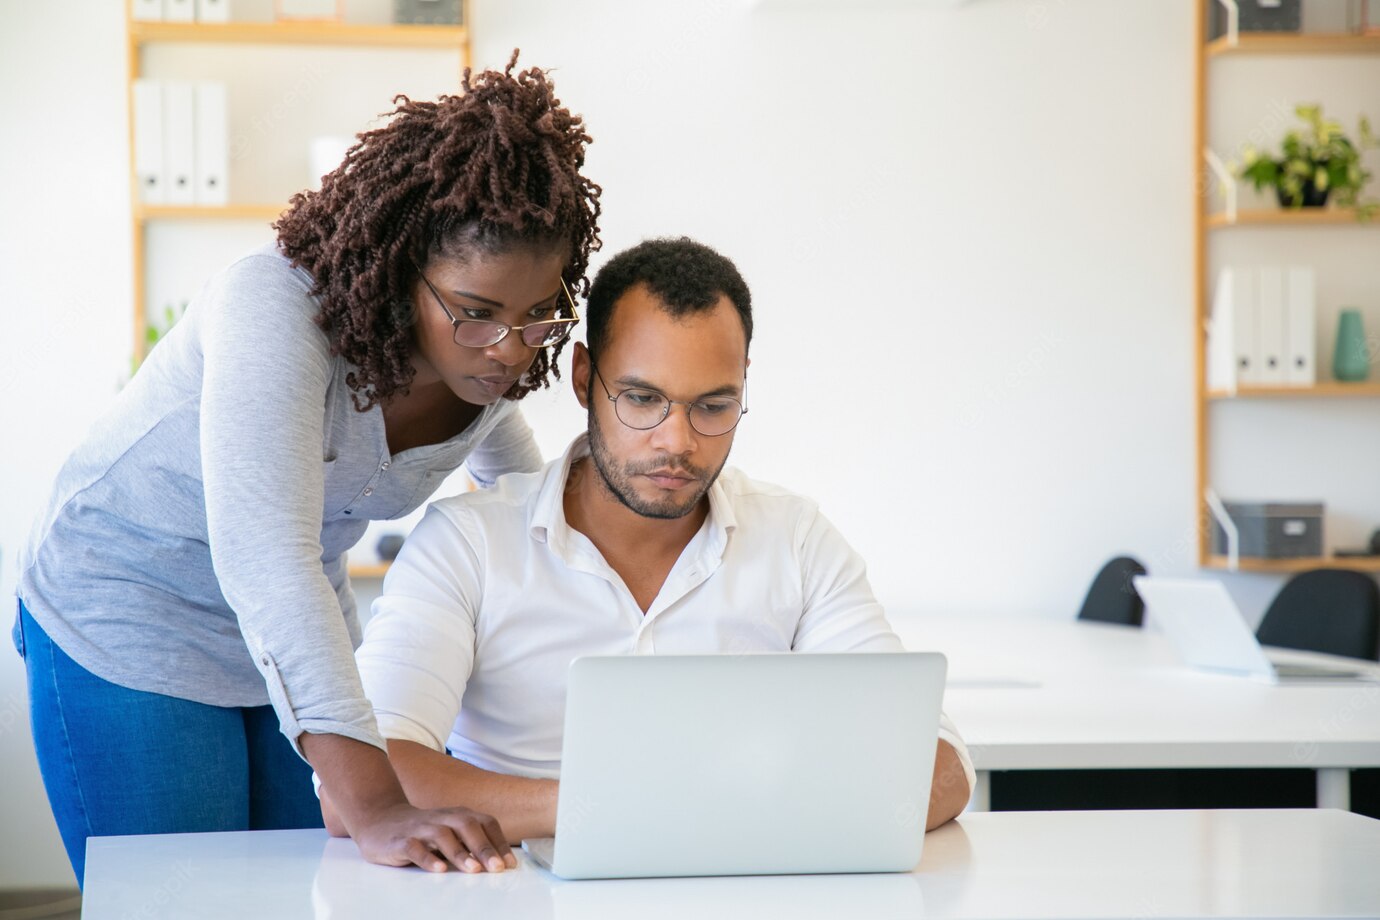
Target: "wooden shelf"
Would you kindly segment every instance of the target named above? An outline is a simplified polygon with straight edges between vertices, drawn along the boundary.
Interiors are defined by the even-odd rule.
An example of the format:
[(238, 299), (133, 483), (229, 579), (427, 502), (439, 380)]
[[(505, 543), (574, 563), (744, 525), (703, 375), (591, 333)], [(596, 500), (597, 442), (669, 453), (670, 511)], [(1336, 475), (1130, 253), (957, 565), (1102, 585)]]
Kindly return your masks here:
[[(1232, 218), (1205, 210), (1203, 194), (1214, 174), (1208, 156), (1210, 109), (1222, 106), (1221, 100), (1212, 102), (1212, 60), (1222, 57), (1276, 57), (1265, 68), (1275, 77), (1295, 82), (1325, 56), (1345, 63), (1371, 57), (1380, 59), (1380, 33), (1241, 33), (1234, 42), (1225, 37), (1209, 41), (1206, 27), (1217, 0), (1195, 0), (1192, 45), (1193, 122), (1191, 143), (1184, 151), (1192, 154), (1195, 183), (1185, 189), (1185, 207), (1192, 207), (1194, 307), (1194, 385), (1195, 501), (1199, 520), (1211, 519), (1206, 499), (1212, 465), (1215, 403), (1234, 400), (1380, 399), (1380, 382), (1342, 383), (1326, 380), (1310, 387), (1243, 386), (1234, 391), (1210, 389), (1208, 383), (1205, 327), (1209, 317), (1212, 286), (1209, 275), (1214, 242), (1225, 244), (1224, 232), (1231, 228), (1276, 228), (1270, 232), (1309, 228), (1380, 227), (1380, 219), (1362, 220), (1356, 208), (1280, 208), (1271, 200), (1254, 201), (1255, 207), (1238, 210)], [(1316, 557), (1303, 559), (1240, 559), (1237, 569), (1244, 572), (1288, 573), (1326, 566), (1373, 573), (1380, 572), (1380, 557)], [(1229, 569), (1226, 557), (1212, 554), (1208, 530), (1199, 528), (1196, 561), (1204, 568)], [(1365, 424), (1372, 405), (1363, 401), (1346, 406), (1358, 425)], [(1325, 247), (1333, 234), (1315, 233), (1311, 242), (1299, 236), (1298, 243)], [(1240, 243), (1265, 241), (1248, 234)], [(1346, 504), (1329, 498), (1328, 505)], [(1298, 61), (1278, 60), (1293, 55)]]
[(1288, 33), (1274, 34), (1253, 33), (1238, 35), (1238, 43), (1232, 44), (1226, 36), (1207, 43), (1205, 50), (1208, 58), (1248, 55), (1367, 55), (1380, 54), (1380, 35), (1366, 34), (1330, 33), (1308, 34)]
[(385, 562), (371, 565), (352, 565), (348, 566), (348, 574), (351, 579), (382, 579), (390, 567), (390, 563)]
[(1349, 383), (1330, 381), (1307, 387), (1293, 386), (1240, 386), (1234, 393), (1226, 390), (1210, 390), (1205, 394), (1208, 400), (1218, 400), (1268, 398), (1380, 398), (1380, 382), (1369, 382)]
[(134, 216), (139, 221), (178, 219), (183, 220), (250, 220), (270, 223), (277, 220), (287, 206), (283, 204), (242, 204), (218, 206), (174, 205), (141, 205), (135, 205)]
[(137, 46), (153, 43), (201, 43), (266, 44), (433, 48), (463, 51), (468, 43), (467, 29), (461, 26), (403, 25), (390, 24), (376, 25), (329, 22), (297, 22), (179, 23), (131, 21), (128, 28), (131, 39)]
[[(1318, 568), (1333, 568), (1370, 573), (1380, 571), (1380, 557), (1311, 557), (1284, 559), (1240, 558), (1237, 572), (1295, 573)], [(1208, 557), (1206, 567), (1214, 569), (1231, 570), (1226, 556), (1213, 555)]]
[(1235, 218), (1231, 219), (1223, 212), (1206, 215), (1205, 222), (1209, 229), (1246, 226), (1347, 226), (1380, 227), (1380, 220), (1362, 220), (1354, 208), (1277, 208), (1238, 210)]
[[(139, 21), (128, 18), (133, 4), (126, 3), (127, 92), (130, 100), (128, 123), (129, 161), (131, 169), (136, 161), (133, 110), (134, 83), (144, 75), (145, 49), (162, 44), (221, 45), (223, 52), (237, 58), (236, 47), (252, 54), (255, 46), (375, 49), (426, 49), (458, 56), (457, 78), (470, 66), (470, 30), (464, 25), (375, 24), (327, 21), (189, 22)], [(145, 232), (151, 221), (242, 221), (270, 225), (287, 209), (286, 201), (274, 204), (252, 203), (213, 207), (203, 206), (146, 205), (141, 202), (137, 176), (130, 175), (132, 229), (132, 330), (131, 355), (136, 366), (144, 356), (147, 326), (147, 279), (149, 254)], [(461, 22), (470, 22), (469, 0), (461, 0)], [(356, 55), (338, 65), (351, 69)], [(353, 133), (355, 126), (343, 126), (337, 133)], [(392, 95), (385, 78), (383, 89)]]

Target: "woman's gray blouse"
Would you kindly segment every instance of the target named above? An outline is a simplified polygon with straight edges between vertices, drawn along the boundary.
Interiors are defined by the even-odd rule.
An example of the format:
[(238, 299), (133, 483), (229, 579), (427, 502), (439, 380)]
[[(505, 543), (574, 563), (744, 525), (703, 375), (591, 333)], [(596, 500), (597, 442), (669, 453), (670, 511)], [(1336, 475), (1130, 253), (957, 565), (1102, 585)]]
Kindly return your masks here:
[(482, 486), (506, 472), (539, 470), (541, 455), (516, 405), (504, 399), (486, 408), (466, 431), (446, 442), (389, 455), (381, 408), (356, 412), (346, 380), (352, 365), (330, 354), (326, 334), (316, 325), (311, 276), (269, 245), (246, 256), (212, 279), (64, 465), (20, 560), (19, 597), (45, 631), (79, 665), (114, 684), (220, 706), (273, 705), (293, 745), (302, 732), (339, 734), (383, 747), (353, 659), (361, 632), (343, 554), (361, 537), (369, 520), (398, 518), (414, 510), (463, 462)]

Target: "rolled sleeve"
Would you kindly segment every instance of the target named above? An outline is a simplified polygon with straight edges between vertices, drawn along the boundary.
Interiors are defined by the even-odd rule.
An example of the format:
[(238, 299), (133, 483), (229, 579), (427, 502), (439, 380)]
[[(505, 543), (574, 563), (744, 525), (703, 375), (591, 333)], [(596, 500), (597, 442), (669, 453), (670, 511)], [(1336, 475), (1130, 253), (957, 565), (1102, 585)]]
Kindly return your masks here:
[(376, 601), (356, 658), (366, 693), (373, 705), (378, 725), (385, 738), (411, 741), (441, 752), (461, 710), (461, 702), (475, 660), (476, 614), (483, 589), (483, 567), (473, 541), (464, 535), (458, 521), (433, 504), (409, 538), (386, 576), (383, 593)]
[(253, 661), (263, 677), (283, 732), (301, 755), (299, 739), (303, 732), (337, 734), (384, 747), (354, 664), (349, 614), (326, 574), (321, 539), (324, 480), (322, 457), (325, 397), (333, 368), (325, 335), (313, 320), (314, 309), (305, 280), (284, 265), (281, 271), (263, 271), (275, 259), (250, 256), (227, 271), (227, 281), (205, 311), (200, 332), (204, 363), (201, 403), (200, 441), (210, 553), (220, 589), (234, 613)]

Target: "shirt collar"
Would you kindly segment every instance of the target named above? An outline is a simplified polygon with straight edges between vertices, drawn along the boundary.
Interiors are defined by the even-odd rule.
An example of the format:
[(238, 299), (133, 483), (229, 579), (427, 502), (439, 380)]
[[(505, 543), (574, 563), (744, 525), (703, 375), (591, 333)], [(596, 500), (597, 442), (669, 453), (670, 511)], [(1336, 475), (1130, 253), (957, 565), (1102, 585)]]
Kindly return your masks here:
[[(573, 462), (588, 456), (590, 452), (587, 433), (581, 433), (569, 444), (562, 457), (549, 463), (533, 507), (529, 533), (538, 542), (549, 543), (553, 551), (564, 556), (570, 530), (564, 514), (563, 498)], [(710, 506), (708, 516), (700, 532), (708, 537), (706, 549), (716, 557), (721, 556), (730, 534), (737, 526), (736, 516), (721, 473), (707, 492)]]

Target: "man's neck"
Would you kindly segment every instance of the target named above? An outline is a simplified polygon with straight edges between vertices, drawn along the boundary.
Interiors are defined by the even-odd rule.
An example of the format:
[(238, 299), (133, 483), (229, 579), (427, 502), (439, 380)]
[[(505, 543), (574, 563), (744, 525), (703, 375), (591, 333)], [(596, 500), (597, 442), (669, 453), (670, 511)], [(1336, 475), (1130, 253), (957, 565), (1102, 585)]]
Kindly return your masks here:
[(662, 519), (645, 517), (628, 508), (612, 493), (588, 456), (572, 462), (564, 493), (563, 504), (567, 525), (586, 536), (625, 582), (644, 611), (649, 607), (676, 561), (705, 521), (710, 506), (707, 494), (691, 512), (680, 518)]

